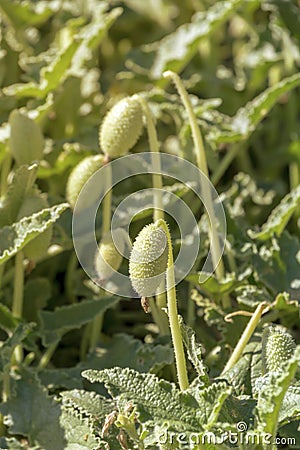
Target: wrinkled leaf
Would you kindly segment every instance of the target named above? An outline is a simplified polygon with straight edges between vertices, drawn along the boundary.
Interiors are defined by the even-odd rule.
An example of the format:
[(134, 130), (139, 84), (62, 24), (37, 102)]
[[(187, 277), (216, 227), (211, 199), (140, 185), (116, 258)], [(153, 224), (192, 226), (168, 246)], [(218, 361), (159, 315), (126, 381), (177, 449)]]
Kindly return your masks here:
[(78, 328), (94, 319), (98, 314), (103, 313), (108, 309), (114, 306), (118, 303), (119, 299), (115, 297), (104, 297), (102, 298), (87, 300), (74, 304), (57, 308), (53, 312), (49, 311), (40, 311), (41, 328), (41, 332), (43, 339), (44, 345), (48, 345), (52, 342), (57, 340), (69, 330)]
[(293, 213), (297, 207), (300, 203), (300, 185), (293, 190), (282, 199), (278, 206), (273, 209), (265, 224), (262, 226), (261, 231), (256, 232), (251, 230), (248, 231), (249, 236), (253, 239), (258, 239), (263, 241), (268, 239), (274, 235), (280, 236)]
[(47, 208), (29, 217), (24, 218), (10, 226), (6, 226), (0, 229), (0, 264), (1, 264), (13, 256), (33, 239), (50, 227), (53, 223), (57, 221), (60, 216), (69, 206), (66, 202), (62, 204)]
[(8, 400), (0, 405), (0, 410), (4, 417), (4, 422), (9, 428), (9, 434), (20, 434), (29, 438), (30, 445), (38, 445), (45, 450), (63, 450), (65, 441), (63, 431), (59, 424), (60, 409), (58, 404), (53, 401), (47, 394), (46, 390), (40, 385), (36, 376), (28, 370), (21, 370), (22, 378), (14, 381), (13, 386), (12, 394)]
[(172, 70), (176, 72), (180, 72), (197, 51), (198, 45), (201, 39), (208, 36), (234, 12), (241, 2), (241, 0), (226, 0), (228, 1), (218, 2), (204, 13), (197, 13), (194, 17), (192, 22), (181, 26), (173, 33), (168, 35), (158, 43), (158, 48), (154, 63), (151, 69), (152, 76), (155, 78), (160, 78), (165, 70)]

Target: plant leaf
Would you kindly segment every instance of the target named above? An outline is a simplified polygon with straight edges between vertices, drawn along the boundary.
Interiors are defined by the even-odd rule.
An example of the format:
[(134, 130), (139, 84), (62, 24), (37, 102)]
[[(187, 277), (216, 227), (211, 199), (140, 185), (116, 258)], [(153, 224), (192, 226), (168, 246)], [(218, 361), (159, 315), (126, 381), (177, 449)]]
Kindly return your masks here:
[(13, 353), (16, 347), (29, 335), (33, 328), (34, 328), (35, 324), (25, 324), (19, 323), (13, 333), (4, 343), (1, 348), (0, 363), (0, 369), (2, 373), (1, 376), (2, 376), (4, 370), (11, 365), (11, 361)]
[(57, 221), (60, 216), (69, 206), (66, 202), (58, 205), (56, 205), (50, 208), (46, 208), (39, 212), (34, 214), (29, 217), (25, 217), (19, 221), (10, 226), (6, 226), (0, 229), (0, 264), (3, 264), (7, 260), (13, 256), (33, 239), (42, 233), (56, 221)]
[(282, 95), (295, 88), (300, 85), (300, 74), (296, 74), (289, 77), (285, 78), (275, 85), (265, 90), (255, 98), (237, 111), (236, 115), (229, 119), (227, 116), (227, 127), (225, 131), (221, 129), (217, 130), (214, 128), (212, 132), (208, 134), (207, 139), (215, 143), (236, 142), (248, 138), (249, 136), (255, 129), (259, 123), (268, 113)]
[(92, 383), (99, 382), (103, 382), (114, 399), (118, 398), (124, 401), (130, 401), (137, 405), (140, 418), (142, 422), (149, 420), (158, 423), (168, 422), (176, 429), (181, 431), (188, 430), (192, 431), (199, 428), (199, 422), (197, 418), (198, 413), (197, 408), (198, 404), (192, 396), (181, 392), (175, 387), (175, 385), (163, 380), (159, 380), (156, 376), (149, 374), (139, 373), (131, 369), (125, 368), (117, 368), (107, 369), (102, 371), (90, 370), (85, 371), (81, 374)]
[(21, 369), (22, 378), (14, 381), (12, 393), (8, 400), (0, 405), (0, 410), (4, 417), (4, 422), (9, 428), (9, 434), (19, 434), (28, 437), (30, 445), (38, 445), (45, 450), (62, 450), (64, 448), (64, 434), (62, 429), (59, 424), (60, 408), (47, 394), (46, 390), (40, 385), (37, 376), (29, 370)]
[(40, 25), (48, 20), (53, 13), (57, 10), (58, 6), (57, 2), (53, 1), (45, 2), (41, 2), (42, 4), (38, 7), (33, 3), (22, 2), (22, 3), (11, 2), (10, 0), (1, 0), (0, 8), (3, 12), (9, 19), (16, 29), (18, 29), (23, 26), (35, 26)]
[[(258, 396), (257, 407), (255, 412), (258, 430), (262, 432), (269, 433), (273, 436), (275, 436), (281, 407), (289, 387), (294, 378), (298, 366), (300, 361), (300, 346), (297, 346), (294, 354), (288, 362), (284, 362), (281, 372), (270, 372), (257, 380), (256, 384), (256, 388), (258, 392)], [(291, 407), (291, 403), (294, 404), (294, 399), (292, 399), (290, 404), (290, 400), (289, 400), (285, 411), (290, 411)]]
[(86, 360), (82, 362), (75, 367), (60, 369), (48, 369), (39, 372), (39, 376), (43, 384), (49, 387), (66, 388), (70, 389), (77, 388), (83, 388), (82, 379), (79, 374), (85, 369), (95, 369), (99, 370), (109, 368), (116, 366), (123, 367), (129, 367), (140, 372), (156, 372), (165, 366), (173, 362), (173, 351), (169, 344), (164, 345), (148, 343), (144, 344), (139, 340), (129, 335), (121, 333), (113, 336), (110, 341), (99, 343), (94, 353), (88, 354)]
[(102, 297), (102, 298), (86, 300), (70, 305), (57, 308), (52, 312), (48, 311), (40, 311), (41, 328), (40, 331), (41, 332), (44, 345), (47, 346), (54, 341), (58, 340), (59, 338), (69, 330), (78, 328), (94, 319), (96, 315), (103, 313), (108, 309), (114, 306), (118, 303), (119, 299), (115, 297)]
[(81, 40), (77, 39), (73, 39), (66, 47), (62, 49), (58, 55), (49, 66), (42, 68), (40, 74), (40, 83), (31, 82), (24, 84), (13, 84), (3, 89), (4, 93), (9, 96), (14, 96), (22, 98), (25, 97), (31, 97), (44, 98), (50, 91), (54, 90), (63, 82), (66, 77), (66, 73), (72, 61), (74, 55), (81, 43)]
[(19, 319), (15, 318), (11, 312), (8, 308), (8, 307), (1, 303), (0, 304), (0, 328), (6, 331), (7, 332), (11, 331), (15, 329), (19, 322)]
[(188, 357), (203, 382), (207, 385), (209, 380), (207, 373), (207, 369), (204, 364), (202, 358), (202, 350), (201, 345), (196, 342), (196, 334), (192, 328), (184, 324), (181, 319), (181, 330), (183, 342), (187, 352)]
[(280, 236), (282, 233), (293, 213), (297, 207), (300, 203), (300, 185), (294, 189), (282, 199), (278, 206), (273, 209), (266, 222), (261, 228), (261, 231), (256, 232), (248, 229), (248, 235), (253, 239), (258, 239), (263, 241), (268, 239), (274, 235)]
[(297, 236), (291, 235), (285, 230), (280, 237), (267, 241), (253, 252), (251, 257), (253, 266), (255, 269), (255, 276), (262, 283), (272, 292), (276, 295), (283, 292), (290, 294), (292, 298), (299, 299), (300, 291), (300, 262), (299, 258), (300, 242)]
[(7, 194), (1, 203), (0, 210), (0, 226), (9, 225), (16, 221), (20, 209), (27, 194), (32, 187), (35, 181), (38, 169), (38, 165), (34, 163), (35, 164), (29, 165), (24, 165), (18, 168), (15, 173), (12, 181), (8, 188)]
[(154, 78), (160, 78), (165, 70), (172, 70), (176, 72), (180, 72), (197, 51), (198, 45), (201, 39), (208, 36), (234, 12), (241, 2), (241, 0), (228, 0), (226, 1), (218, 2), (204, 13), (200, 12), (195, 15), (192, 22), (187, 24), (182, 25), (173, 33), (169, 34), (158, 43), (158, 48), (154, 63), (151, 69), (151, 73)]

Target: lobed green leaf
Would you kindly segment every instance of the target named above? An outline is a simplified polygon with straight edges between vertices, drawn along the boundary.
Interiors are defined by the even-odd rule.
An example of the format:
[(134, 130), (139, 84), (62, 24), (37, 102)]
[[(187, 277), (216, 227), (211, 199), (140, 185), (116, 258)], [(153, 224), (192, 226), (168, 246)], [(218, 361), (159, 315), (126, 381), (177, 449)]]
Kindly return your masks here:
[(262, 241), (266, 240), (270, 238), (274, 235), (280, 236), (284, 230), (293, 213), (300, 204), (300, 185), (299, 185), (284, 197), (279, 204), (279, 205), (274, 208), (268, 218), (265, 224), (262, 226), (261, 231), (256, 232), (251, 230), (248, 231), (248, 235), (253, 239), (258, 239)]
[(60, 216), (69, 206), (66, 202), (58, 205), (56, 205), (50, 208), (46, 208), (39, 212), (34, 214), (29, 217), (25, 217), (19, 221), (10, 226), (6, 226), (0, 229), (0, 264), (2, 264), (17, 253), (19, 251), (27, 244), (40, 234), (42, 233), (58, 220)]

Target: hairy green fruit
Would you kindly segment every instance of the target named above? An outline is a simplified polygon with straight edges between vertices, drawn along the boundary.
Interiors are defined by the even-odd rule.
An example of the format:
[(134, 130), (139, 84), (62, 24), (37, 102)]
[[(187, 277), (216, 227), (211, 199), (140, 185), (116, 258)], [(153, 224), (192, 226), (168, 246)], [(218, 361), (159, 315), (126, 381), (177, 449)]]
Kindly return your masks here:
[(94, 262), (95, 266), (95, 269), (100, 280), (105, 280), (111, 277), (114, 271), (118, 271), (123, 259), (122, 253), (119, 253), (118, 249), (123, 253), (125, 246), (124, 234), (124, 230), (120, 229), (115, 229), (113, 235), (109, 232), (104, 235), (99, 244), (99, 249), (96, 253)]
[(164, 280), (167, 267), (168, 257), (168, 249), (166, 233), (157, 222), (156, 223), (145, 226), (141, 231), (134, 242), (129, 263), (129, 270), (131, 282), (134, 289), (141, 297), (146, 297), (153, 296), (161, 283)]
[(296, 345), (294, 340), (290, 334), (284, 331), (278, 327), (269, 327), (264, 330), (263, 339), (262, 357), (263, 359), (263, 369), (264, 373), (269, 372), (280, 371), (284, 363), (288, 362), (294, 353)]
[[(81, 190), (85, 184), (94, 173), (104, 165), (104, 155), (93, 155), (85, 158), (74, 168), (70, 175), (67, 183), (66, 192), (66, 197), (73, 209)], [(88, 200), (87, 204), (91, 202)]]
[[(27, 244), (24, 249), (24, 254), (29, 260), (35, 261), (41, 258), (46, 254), (51, 242), (52, 234), (52, 226), (42, 233)], [(24, 217), (28, 217), (35, 213), (40, 211), (49, 206), (47, 200), (41, 193), (35, 192), (26, 197), (20, 210), (18, 216), (18, 221)]]
[(11, 128), (11, 133), (9, 143), (10, 150), (18, 165), (30, 164), (34, 161), (38, 161), (43, 158), (44, 140), (40, 127), (31, 119), (17, 110), (13, 110), (9, 117), (9, 121)]
[(137, 96), (130, 97), (127, 97), (115, 104), (105, 117), (99, 131), (99, 141), (102, 151), (111, 158), (115, 158), (125, 154), (135, 145), (141, 134), (143, 126), (143, 111), (139, 100)]

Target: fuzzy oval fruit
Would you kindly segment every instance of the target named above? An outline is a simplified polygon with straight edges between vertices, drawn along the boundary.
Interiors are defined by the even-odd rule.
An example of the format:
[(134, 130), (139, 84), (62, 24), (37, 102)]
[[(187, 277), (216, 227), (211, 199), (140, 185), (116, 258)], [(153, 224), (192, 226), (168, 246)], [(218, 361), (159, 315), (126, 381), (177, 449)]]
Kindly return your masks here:
[(11, 128), (11, 132), (9, 142), (9, 148), (18, 165), (29, 164), (35, 161), (41, 160), (43, 156), (44, 142), (44, 138), (40, 128), (34, 121), (22, 113), (18, 110), (13, 110), (9, 117), (9, 123)]
[(277, 327), (269, 327), (264, 331), (263, 340), (263, 347), (262, 351), (263, 363), (263, 367), (265, 372), (274, 372), (282, 370), (282, 365), (290, 359), (294, 353), (296, 345), (294, 340), (290, 334)]
[[(114, 271), (118, 271), (123, 259), (122, 252), (123, 254), (125, 246), (124, 235), (124, 230), (120, 229), (116, 229), (113, 233), (113, 238), (110, 232), (106, 233), (102, 238), (99, 244), (99, 249), (96, 253), (94, 262), (96, 273), (100, 280), (105, 280), (111, 277)], [(121, 253), (117, 250), (119, 249)], [(115, 245), (116, 242), (117, 248)]]
[[(104, 159), (105, 159), (103, 155), (93, 155), (85, 158), (74, 168), (69, 177), (66, 188), (66, 197), (73, 209), (81, 190), (85, 184), (94, 173), (104, 165)], [(91, 198), (87, 200), (87, 205), (91, 202)]]
[(125, 154), (135, 145), (141, 134), (143, 127), (143, 109), (137, 96), (133, 96), (131, 97), (127, 97), (115, 104), (105, 117), (99, 131), (99, 141), (101, 150), (111, 158), (115, 158)]
[[(41, 258), (46, 254), (51, 242), (52, 234), (52, 226), (46, 230), (27, 244), (24, 248), (24, 254), (29, 260), (35, 261)], [(19, 212), (18, 217), (18, 221), (24, 217), (28, 217), (35, 213), (40, 211), (45, 208), (49, 206), (47, 201), (44, 196), (39, 193), (35, 193), (26, 197)]]
[(142, 297), (147, 297), (155, 295), (156, 290), (164, 279), (167, 267), (168, 257), (168, 252), (167, 237), (165, 231), (156, 223), (144, 227), (138, 235), (133, 245), (129, 263), (129, 272), (132, 286), (137, 293)]

